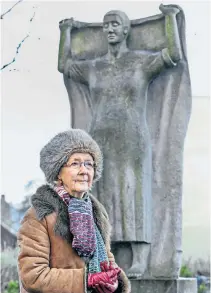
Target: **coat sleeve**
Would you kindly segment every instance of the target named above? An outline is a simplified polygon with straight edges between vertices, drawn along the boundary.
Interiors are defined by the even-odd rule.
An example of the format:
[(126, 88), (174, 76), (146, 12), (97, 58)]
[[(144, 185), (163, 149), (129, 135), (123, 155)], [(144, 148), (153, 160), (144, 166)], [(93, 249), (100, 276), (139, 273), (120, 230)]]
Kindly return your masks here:
[(78, 269), (64, 269), (50, 268), (49, 264), (50, 246), (49, 237), (48, 237), (46, 220), (44, 219), (40, 221), (34, 217), (26, 215), (22, 222), (21, 227), (18, 233), (18, 244), (20, 249), (18, 259), (18, 266), (20, 279), (24, 288), (29, 292), (54, 293), (86, 293), (86, 268)]

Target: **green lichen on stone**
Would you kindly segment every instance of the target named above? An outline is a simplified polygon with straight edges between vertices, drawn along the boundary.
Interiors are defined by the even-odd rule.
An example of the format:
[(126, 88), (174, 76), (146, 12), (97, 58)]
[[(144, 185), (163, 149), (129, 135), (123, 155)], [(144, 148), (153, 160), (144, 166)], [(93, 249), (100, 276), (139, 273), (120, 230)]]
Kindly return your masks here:
[(76, 54), (80, 54), (80, 53), (84, 52), (85, 46), (86, 48), (85, 40), (85, 36), (83, 32), (78, 32), (76, 37), (74, 39), (74, 50)]
[(170, 16), (166, 16), (166, 25), (165, 23), (166, 27), (166, 34), (168, 45), (168, 49), (170, 53), (173, 52), (174, 48), (174, 33), (173, 31), (174, 29), (171, 17)]
[(61, 34), (59, 47), (59, 51), (58, 62), (59, 63), (58, 66), (61, 70), (64, 66), (64, 46), (66, 38), (66, 34), (64, 30)]
[(61, 35), (59, 47), (59, 58), (62, 57), (64, 52), (63, 53), (64, 47), (64, 45), (66, 37), (65, 32), (62, 32)]

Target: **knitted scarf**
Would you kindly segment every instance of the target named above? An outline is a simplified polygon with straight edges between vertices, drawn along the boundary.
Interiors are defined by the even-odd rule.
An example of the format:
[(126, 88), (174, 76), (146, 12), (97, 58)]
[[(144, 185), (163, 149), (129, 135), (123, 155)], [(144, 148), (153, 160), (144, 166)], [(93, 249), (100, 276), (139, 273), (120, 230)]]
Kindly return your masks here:
[(72, 246), (76, 251), (78, 255), (84, 259), (84, 261), (88, 263), (88, 272), (92, 273), (101, 272), (100, 263), (104, 261), (108, 261), (108, 259), (104, 242), (100, 232), (93, 218), (92, 203), (87, 193), (82, 199), (71, 196), (65, 189), (63, 186), (55, 186), (54, 189), (63, 201), (64, 201), (68, 208), (69, 220), (69, 227), (70, 231), (73, 236)]

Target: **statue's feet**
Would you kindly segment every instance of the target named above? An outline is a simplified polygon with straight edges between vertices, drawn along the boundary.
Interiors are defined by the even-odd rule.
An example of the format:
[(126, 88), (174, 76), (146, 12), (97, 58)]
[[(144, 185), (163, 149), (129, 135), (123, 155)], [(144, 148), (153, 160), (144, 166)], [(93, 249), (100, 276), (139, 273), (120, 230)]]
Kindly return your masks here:
[(134, 279), (138, 279), (142, 277), (145, 271), (145, 267), (140, 265), (141, 264), (135, 264), (128, 270), (127, 275), (128, 277)]

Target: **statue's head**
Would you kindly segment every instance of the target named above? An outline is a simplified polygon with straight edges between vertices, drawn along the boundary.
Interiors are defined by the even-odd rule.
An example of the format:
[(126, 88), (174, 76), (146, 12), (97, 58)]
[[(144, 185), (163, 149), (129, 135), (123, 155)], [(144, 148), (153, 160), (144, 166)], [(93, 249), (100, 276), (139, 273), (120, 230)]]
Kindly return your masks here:
[(130, 29), (130, 21), (128, 17), (124, 12), (117, 10), (112, 10), (105, 14), (103, 21), (103, 32), (107, 34), (108, 42), (111, 44), (120, 43), (125, 39), (126, 39), (129, 33)]

